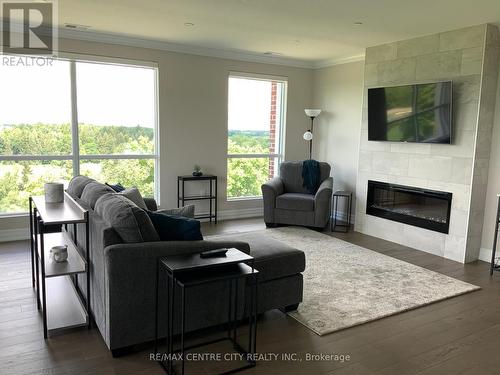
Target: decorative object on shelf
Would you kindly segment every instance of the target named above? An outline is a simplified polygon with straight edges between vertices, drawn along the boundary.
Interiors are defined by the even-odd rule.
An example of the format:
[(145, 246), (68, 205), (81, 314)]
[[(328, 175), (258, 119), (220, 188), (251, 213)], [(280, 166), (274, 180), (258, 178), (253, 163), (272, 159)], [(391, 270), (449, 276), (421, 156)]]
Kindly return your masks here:
[(192, 174), (194, 177), (201, 177), (203, 174), (201, 170), (201, 167), (198, 165), (194, 165), (193, 171)]
[(64, 185), (61, 183), (48, 182), (50, 183), (44, 183), (45, 201), (47, 203), (62, 203), (64, 200)]
[(58, 263), (64, 262), (67, 261), (68, 256), (67, 245), (61, 245), (57, 246), (53, 246), (50, 250), (50, 256), (52, 260)]
[(314, 119), (320, 114), (322, 110), (320, 109), (304, 109), (305, 114), (311, 119), (311, 125), (310, 129), (306, 131), (303, 135), (303, 139), (309, 142), (309, 159), (312, 159), (312, 149), (313, 135), (313, 131)]

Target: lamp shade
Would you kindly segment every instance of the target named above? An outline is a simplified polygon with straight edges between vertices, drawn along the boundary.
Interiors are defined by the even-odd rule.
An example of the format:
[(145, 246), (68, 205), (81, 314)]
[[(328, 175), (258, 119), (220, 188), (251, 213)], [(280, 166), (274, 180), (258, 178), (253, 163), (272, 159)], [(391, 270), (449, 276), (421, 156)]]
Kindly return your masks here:
[(321, 113), (321, 109), (304, 109), (305, 114), (309, 117), (315, 118), (316, 117)]

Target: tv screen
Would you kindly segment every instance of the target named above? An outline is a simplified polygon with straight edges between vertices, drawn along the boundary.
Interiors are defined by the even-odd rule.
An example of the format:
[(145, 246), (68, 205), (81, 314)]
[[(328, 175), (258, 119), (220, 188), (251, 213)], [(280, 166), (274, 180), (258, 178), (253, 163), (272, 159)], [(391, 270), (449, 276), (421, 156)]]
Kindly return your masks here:
[(451, 144), (451, 114), (452, 82), (443, 82), (368, 89), (368, 140), (375, 141), (411, 142)]

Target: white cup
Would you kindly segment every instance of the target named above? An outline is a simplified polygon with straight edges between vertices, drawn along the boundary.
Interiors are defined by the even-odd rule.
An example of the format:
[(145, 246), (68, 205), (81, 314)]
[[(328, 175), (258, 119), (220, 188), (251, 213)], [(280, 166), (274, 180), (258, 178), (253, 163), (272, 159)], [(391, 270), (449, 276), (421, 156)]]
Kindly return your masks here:
[(55, 246), (50, 249), (50, 256), (53, 261), (58, 262), (62, 262), (66, 261), (68, 257), (67, 246), (68, 245), (62, 245), (60, 246)]

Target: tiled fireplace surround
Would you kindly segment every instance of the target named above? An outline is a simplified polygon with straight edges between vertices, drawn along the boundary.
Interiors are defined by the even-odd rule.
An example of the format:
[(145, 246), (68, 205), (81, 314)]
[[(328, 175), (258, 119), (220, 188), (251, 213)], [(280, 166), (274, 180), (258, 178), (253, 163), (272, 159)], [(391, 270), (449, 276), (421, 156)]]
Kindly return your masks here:
[[(366, 53), (363, 109), (356, 196), (356, 214), (355, 229), (361, 232), (461, 262), (469, 262), (477, 259), (480, 247), (494, 111), (495, 107), (500, 45), (500, 37), (497, 27), (490, 25), (481, 25), (463, 29), (367, 48)], [(367, 122), (367, 88), (374, 87), (430, 82), (451, 79), (453, 83), (453, 112), (452, 145), (378, 142), (368, 141)], [(440, 233), (365, 214), (368, 180), (373, 180), (448, 192), (453, 194), (449, 234)]]

